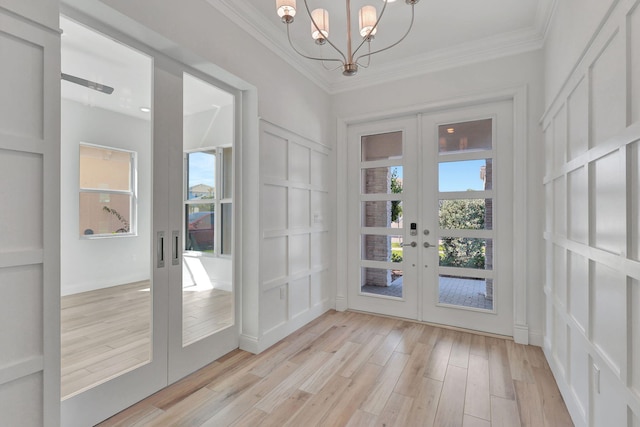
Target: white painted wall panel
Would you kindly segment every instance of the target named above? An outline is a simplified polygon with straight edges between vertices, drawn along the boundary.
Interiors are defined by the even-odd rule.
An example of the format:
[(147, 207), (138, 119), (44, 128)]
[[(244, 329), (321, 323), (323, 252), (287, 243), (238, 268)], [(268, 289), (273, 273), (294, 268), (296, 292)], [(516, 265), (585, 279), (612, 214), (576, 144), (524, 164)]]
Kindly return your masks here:
[(331, 211), (329, 201), (328, 193), (320, 191), (311, 191), (311, 227), (315, 229), (322, 229), (328, 226), (328, 222), (330, 218), (330, 213)]
[(320, 152), (316, 151), (312, 151), (310, 161), (310, 175), (311, 185), (317, 188), (328, 188), (329, 182), (330, 182), (328, 174), (326, 172), (328, 169), (329, 163), (329, 159), (327, 154)]
[(261, 310), (261, 329), (263, 333), (268, 331), (286, 322), (287, 320), (287, 305), (286, 292), (287, 286), (283, 285), (285, 291), (284, 298), (281, 298), (281, 292), (279, 287), (263, 292), (261, 302), (265, 307), (269, 307), (269, 310)]
[(588, 244), (589, 234), (589, 217), (587, 168), (582, 167), (573, 171), (568, 174), (568, 197), (567, 201), (568, 205), (567, 219), (568, 223), (568, 236), (570, 239), (583, 244)]
[(281, 137), (266, 132), (262, 134), (261, 142), (261, 172), (264, 177), (274, 178), (283, 180), (287, 180), (288, 166), (287, 168), (288, 156), (288, 144), (287, 140)]
[(583, 334), (587, 331), (589, 318), (589, 270), (588, 261), (585, 257), (573, 252), (568, 252), (568, 270), (569, 278), (568, 282), (569, 290), (569, 313), (578, 324)]
[[(37, 355), (41, 355), (43, 351), (41, 327), (43, 319), (43, 308), (42, 269), (40, 265), (32, 265), (0, 269), (0, 292), (3, 296), (0, 300), (0, 342), (5, 343), (11, 343), (11, 345), (3, 345), (0, 354), (0, 366), (13, 364)], [(25, 334), (25, 329), (33, 332)]]
[(309, 304), (310, 300), (310, 280), (309, 275), (300, 279), (295, 280), (289, 283), (288, 289), (289, 293), (289, 304), (291, 308), (290, 313), (291, 317), (295, 317), (309, 310), (310, 306)]
[(629, 51), (631, 56), (630, 59), (630, 71), (631, 89), (630, 93), (631, 99), (631, 124), (640, 121), (640, 7), (636, 6), (629, 18)]
[(290, 241), (289, 258), (289, 274), (291, 275), (309, 270), (310, 264), (310, 249), (309, 245), (310, 239), (309, 234), (298, 235), (290, 236), (289, 241)]
[(289, 228), (295, 229), (296, 228), (310, 228), (310, 190), (294, 188), (289, 189)]
[(42, 139), (44, 134), (44, 112), (43, 108), (44, 90), (43, 72), (44, 68), (44, 52), (43, 47), (0, 31), (0, 51), (3, 59), (0, 71), (0, 93), (8, 95), (14, 92), (15, 88), (30, 88), (20, 92), (20, 96), (13, 96), (10, 103), (0, 103), (0, 129), (6, 134), (29, 138)]
[(287, 275), (287, 252), (287, 237), (275, 237), (273, 238), (265, 238), (262, 243), (262, 258), (261, 267), (263, 283), (276, 279), (284, 277)]
[(640, 416), (638, 415), (634, 412), (633, 411), (630, 415), (631, 419), (631, 427), (640, 427)]
[(567, 142), (567, 110), (564, 104), (555, 115), (553, 121), (553, 166), (556, 170), (566, 162)]
[(262, 199), (263, 203), (262, 210), (262, 226), (265, 231), (278, 230), (286, 229), (288, 214), (288, 203), (287, 188), (279, 186), (265, 184), (263, 187), (263, 192)]
[[(3, 202), (0, 206), (0, 214), (4, 220), (0, 223), (0, 252), (9, 252), (41, 249), (43, 245), (43, 211), (42, 207), (43, 189), (43, 159), (41, 154), (4, 150), (0, 149), (0, 198)], [(9, 201), (19, 201), (18, 205)]]
[(640, 394), (640, 280), (631, 280), (630, 288), (631, 308), (630, 336), (631, 338), (631, 365), (630, 369), (631, 373), (631, 386), (639, 396)]
[(545, 151), (546, 154), (545, 159), (545, 175), (549, 174), (553, 171), (555, 162), (554, 158), (555, 154), (554, 141), (554, 123), (555, 122), (551, 121), (550, 125), (545, 131), (544, 137)]
[(294, 142), (291, 142), (289, 150), (289, 180), (296, 183), (303, 184), (309, 184), (310, 180), (310, 149)]
[(566, 182), (565, 176), (561, 176), (555, 180), (553, 185), (554, 199), (554, 215), (553, 219), (554, 225), (553, 231), (560, 236), (567, 236), (567, 205)]
[(626, 192), (625, 177), (619, 152), (614, 152), (599, 159), (592, 164), (592, 179), (593, 185), (591, 197), (593, 198), (592, 207), (593, 224), (592, 239), (594, 246), (613, 253), (618, 254), (625, 250), (626, 242), (626, 217), (625, 213), (626, 205)]
[(589, 118), (588, 87), (587, 79), (583, 78), (571, 94), (567, 100), (568, 108), (568, 160), (571, 160), (586, 152), (588, 148), (588, 135), (589, 127), (588, 122)]
[(615, 270), (594, 261), (592, 268), (593, 274), (591, 286), (593, 299), (592, 304), (593, 309), (592, 318), (592, 337), (594, 342), (608, 358), (613, 365), (614, 369), (619, 370), (626, 359), (626, 309), (626, 278)]
[(559, 367), (562, 372), (562, 375), (568, 375), (567, 350), (569, 343), (567, 335), (567, 327), (560, 313), (556, 310), (553, 317), (554, 323), (554, 355), (557, 361)]
[(309, 296), (310, 304), (312, 307), (319, 304), (329, 296), (327, 287), (323, 285), (327, 274), (325, 270), (321, 272), (310, 275), (310, 285)]
[(602, 366), (600, 377), (600, 392), (593, 395), (593, 426), (620, 426), (624, 427), (627, 423), (627, 408), (623, 400), (619, 398), (618, 390), (619, 378), (608, 369)]
[(629, 144), (628, 154), (630, 167), (629, 172), (630, 178), (629, 182), (630, 186), (628, 193), (628, 201), (630, 205), (629, 215), (630, 213), (630, 228), (628, 233), (629, 237), (629, 257), (640, 262), (640, 142)]
[(12, 426), (29, 427), (40, 427), (44, 424), (42, 389), (43, 385), (42, 374), (39, 373), (20, 378), (12, 382), (0, 385), (0, 411), (2, 424), (8, 427)]
[(554, 220), (553, 222), (554, 214), (554, 187), (551, 183), (545, 186), (545, 196), (544, 200), (546, 208), (545, 211), (545, 223), (544, 230), (547, 232), (552, 233), (554, 229)]
[(591, 112), (592, 146), (599, 145), (626, 127), (626, 63), (623, 36), (617, 33), (607, 46), (604, 51), (596, 60), (591, 69)]
[(573, 392), (577, 398), (583, 413), (586, 413), (589, 405), (589, 377), (590, 371), (588, 353), (583, 344), (583, 338), (579, 331), (575, 329), (571, 329), (570, 334), (570, 352), (569, 356), (570, 364), (570, 374), (569, 379), (571, 386)]
[(566, 250), (562, 247), (554, 245), (553, 252), (553, 274), (554, 292), (559, 303), (566, 307), (567, 303), (567, 261)]

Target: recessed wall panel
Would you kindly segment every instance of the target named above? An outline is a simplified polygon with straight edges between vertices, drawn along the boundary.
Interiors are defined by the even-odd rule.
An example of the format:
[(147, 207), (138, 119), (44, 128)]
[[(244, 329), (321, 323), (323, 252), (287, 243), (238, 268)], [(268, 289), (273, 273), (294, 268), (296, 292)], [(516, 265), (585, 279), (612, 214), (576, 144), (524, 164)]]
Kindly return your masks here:
[(567, 236), (567, 212), (566, 207), (567, 203), (566, 198), (566, 181), (564, 176), (562, 176), (553, 182), (554, 194), (554, 205), (553, 209), (554, 215), (553, 219), (554, 225), (554, 233), (561, 236)]
[(329, 177), (328, 164), (328, 157), (326, 154), (316, 151), (311, 151), (311, 169), (310, 173), (311, 185), (317, 188), (326, 189), (328, 188)]
[[(288, 307), (287, 300), (288, 285), (282, 285), (281, 287), (277, 287), (264, 292), (262, 295), (262, 301), (261, 303), (263, 307), (268, 307), (268, 309), (260, 311), (261, 323), (261, 328), (264, 333), (286, 322), (288, 318), (287, 307)], [(284, 292), (280, 290), (284, 288)]]
[(290, 308), (289, 310), (292, 317), (295, 317), (309, 310), (310, 292), (310, 279), (308, 275), (303, 278), (290, 282), (288, 289), (289, 289), (289, 302)]
[(554, 161), (554, 127), (552, 122), (547, 128), (544, 135), (545, 141), (545, 175), (547, 175), (553, 171)]
[(260, 161), (262, 176), (278, 179), (285, 180), (287, 179), (288, 141), (285, 139), (267, 132), (263, 132), (260, 150), (261, 161)]
[(43, 210), (42, 206), (43, 194), (43, 161), (41, 155), (5, 150), (0, 150), (0, 208), (0, 216), (4, 219), (0, 225), (0, 252), (13, 252), (42, 249), (43, 243)]
[(553, 250), (553, 269), (554, 293), (559, 302), (565, 306), (567, 305), (567, 261), (566, 250), (559, 246), (554, 245)]
[(559, 312), (554, 311), (554, 353), (557, 360), (559, 364), (565, 374), (567, 373), (567, 347), (568, 343), (567, 336), (567, 329), (566, 324), (563, 319)]
[(41, 372), (20, 378), (14, 381), (0, 385), (0, 413), (3, 420), (19, 420), (19, 426), (43, 426), (43, 384)]
[(568, 99), (568, 160), (571, 160), (588, 151), (588, 134), (589, 130), (588, 111), (588, 86), (586, 78), (581, 80)]
[(323, 287), (324, 279), (325, 281), (326, 271), (320, 271), (322, 272), (315, 273), (310, 276), (310, 303), (312, 307), (320, 303), (327, 298), (327, 292), (326, 287)]
[(626, 58), (622, 34), (617, 33), (593, 64), (591, 71), (591, 101), (592, 147), (603, 143), (626, 127)]
[(0, 92), (3, 98), (11, 100), (11, 102), (3, 102), (0, 106), (0, 134), (5, 134), (36, 139), (43, 139), (44, 125), (44, 51), (42, 47), (0, 31), (0, 51), (2, 55), (2, 67), (0, 67)]
[(290, 167), (289, 180), (294, 183), (305, 184), (310, 184), (310, 149), (294, 142), (290, 145), (289, 160), (289, 169)]
[(287, 237), (277, 237), (273, 238), (265, 238), (262, 242), (262, 258), (263, 262), (261, 264), (263, 282), (265, 282), (286, 276), (287, 272), (287, 252)]
[(311, 243), (310, 247), (311, 255), (310, 257), (311, 261), (311, 268), (328, 267), (329, 261), (327, 255), (329, 248), (328, 244), (329, 236), (329, 232), (323, 232), (319, 233), (311, 233), (310, 236)]
[(568, 281), (569, 291), (568, 290), (569, 298), (569, 313), (578, 324), (583, 331), (587, 331), (589, 310), (589, 277), (588, 260), (579, 254), (572, 252), (568, 252), (568, 263), (567, 265), (569, 277)]
[(308, 270), (310, 261), (310, 252), (309, 245), (310, 239), (309, 234), (298, 235), (290, 236), (289, 268), (289, 275)]
[[(11, 364), (36, 356), (42, 355), (43, 290), (42, 285), (43, 281), (41, 265), (24, 266), (0, 269), (0, 315), (0, 343), (11, 343), (11, 345), (5, 345), (0, 352), (0, 366)], [(24, 330), (32, 331), (25, 336)]]
[(583, 244), (588, 244), (589, 221), (588, 212), (588, 193), (587, 168), (582, 167), (573, 171), (568, 174), (568, 197), (567, 201), (568, 205), (567, 219), (568, 235), (570, 239)]
[(585, 412), (588, 407), (589, 397), (589, 362), (588, 353), (583, 344), (583, 340), (579, 331), (575, 329), (571, 329), (570, 334), (570, 352), (569, 356), (570, 364), (570, 383), (573, 390), (578, 399), (579, 404)]
[(626, 349), (626, 314), (626, 279), (618, 271), (593, 261), (592, 296), (593, 318), (591, 324), (593, 341), (607, 356), (614, 365), (616, 369), (620, 369), (621, 365), (625, 359)]
[(631, 329), (630, 333), (631, 337), (631, 346), (632, 346), (630, 367), (631, 373), (631, 385), (640, 396), (640, 281), (636, 280), (631, 280), (630, 283), (631, 288), (630, 292), (631, 300), (631, 314)]
[(287, 228), (288, 209), (287, 188), (285, 187), (270, 185), (264, 185), (263, 190), (263, 196), (262, 201), (263, 205), (261, 211), (263, 227), (265, 231), (278, 230), (283, 230)]
[(629, 244), (630, 248), (629, 257), (640, 262), (640, 142), (636, 142), (629, 145), (628, 149), (628, 153), (630, 160), (629, 178), (631, 187), (628, 193), (628, 201), (630, 205), (630, 215)]
[(326, 228), (328, 225), (329, 216), (329, 212), (328, 193), (320, 191), (311, 191), (311, 227), (316, 228)]
[(551, 182), (546, 184), (545, 185), (545, 204), (547, 208), (545, 210), (545, 231), (550, 233), (553, 232), (553, 227), (554, 207), (553, 209), (554, 204), (553, 183)]
[(635, 413), (629, 408), (630, 416), (630, 423), (631, 427), (640, 427), (640, 417), (639, 415)]
[(616, 374), (605, 367), (600, 367), (600, 393), (593, 392), (593, 417), (591, 425), (599, 427), (612, 427), (614, 426), (627, 427), (627, 406), (622, 398), (620, 398), (620, 381)]
[(566, 106), (563, 106), (554, 117), (554, 124), (553, 153), (554, 151), (553, 159), (554, 169), (557, 169), (563, 165), (566, 161), (567, 139), (567, 113)]
[(310, 225), (310, 194), (309, 190), (290, 188), (289, 191), (289, 228), (308, 228)]
[(625, 179), (619, 153), (616, 151), (595, 161), (592, 166), (593, 178), (592, 196), (593, 200), (592, 207), (593, 223), (593, 242), (596, 247), (616, 254), (620, 253), (625, 249), (626, 239), (625, 211), (626, 207), (626, 190)]
[(640, 122), (640, 7), (636, 7), (630, 18), (630, 24), (628, 27), (630, 31), (629, 38), (630, 42), (629, 51), (631, 55), (630, 59), (631, 65), (630, 75), (631, 77), (631, 106), (632, 110), (631, 119), (632, 123)]

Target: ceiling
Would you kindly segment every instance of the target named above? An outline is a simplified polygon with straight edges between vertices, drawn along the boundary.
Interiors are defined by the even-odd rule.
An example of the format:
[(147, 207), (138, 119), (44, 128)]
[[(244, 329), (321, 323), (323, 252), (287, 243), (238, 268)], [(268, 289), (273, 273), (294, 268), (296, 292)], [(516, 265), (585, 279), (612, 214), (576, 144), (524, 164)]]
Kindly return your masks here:
[[(389, 79), (415, 75), (430, 71), (542, 48), (555, 0), (421, 0), (415, 6), (415, 23), (409, 36), (398, 45), (389, 50), (371, 57), (371, 66), (367, 69), (361, 68), (355, 77), (344, 77), (340, 71), (326, 71), (321, 62), (304, 59), (293, 53), (287, 41), (286, 28), (276, 13), (275, 0), (206, 0), (253, 34), (266, 45), (331, 92), (379, 83)], [(411, 17), (411, 7), (403, 0), (388, 2), (371, 50), (383, 48), (400, 39), (408, 27)], [(310, 37), (311, 24), (305, 8), (304, 0), (298, 0), (295, 20), (291, 27), (291, 38), (296, 47), (309, 56), (336, 57), (330, 46), (317, 46)], [(307, 0), (310, 10), (320, 7), (329, 10), (330, 38), (344, 53), (346, 46), (346, 0)], [(373, 4), (380, 15), (385, 0), (351, 0), (352, 33), (358, 40), (358, 9), (365, 4)]]
[[(87, 106), (100, 108), (143, 119), (149, 120), (153, 112), (140, 110), (143, 108), (152, 108), (152, 98), (151, 89), (153, 61), (151, 57), (62, 16), (59, 23), (63, 33), (61, 41), (61, 67), (62, 73), (114, 88), (113, 94), (107, 94), (64, 80), (61, 84), (61, 98), (75, 101)], [(232, 95), (194, 77), (189, 76), (184, 78), (183, 95), (183, 112), (187, 115), (208, 111), (217, 112), (221, 107), (234, 104), (234, 99)]]

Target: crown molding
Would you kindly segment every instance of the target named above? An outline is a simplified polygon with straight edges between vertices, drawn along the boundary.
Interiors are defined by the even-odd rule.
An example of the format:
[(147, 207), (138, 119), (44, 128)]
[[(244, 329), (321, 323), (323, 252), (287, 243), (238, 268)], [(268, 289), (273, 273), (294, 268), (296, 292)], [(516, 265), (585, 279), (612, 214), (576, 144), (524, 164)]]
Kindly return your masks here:
[(268, 20), (247, 0), (205, 0), (212, 6), (315, 84), (330, 94), (338, 93), (367, 87), (401, 79), (472, 64), (537, 50), (543, 47), (555, 9), (557, 0), (540, 0), (533, 25), (526, 29), (505, 33), (421, 55), (412, 56), (400, 61), (376, 66), (354, 77), (345, 78), (340, 74), (327, 72), (316, 64), (297, 55), (291, 48), (285, 35), (278, 27)]

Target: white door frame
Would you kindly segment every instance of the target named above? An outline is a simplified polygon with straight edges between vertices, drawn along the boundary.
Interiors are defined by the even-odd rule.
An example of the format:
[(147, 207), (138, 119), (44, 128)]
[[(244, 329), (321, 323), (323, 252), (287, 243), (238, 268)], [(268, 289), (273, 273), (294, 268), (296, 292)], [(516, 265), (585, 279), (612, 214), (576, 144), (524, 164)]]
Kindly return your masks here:
[[(513, 138), (513, 217), (519, 219), (513, 229), (514, 250), (513, 263), (513, 337), (516, 343), (529, 344), (528, 309), (527, 295), (528, 289), (527, 259), (528, 255), (528, 229), (517, 224), (528, 224), (527, 163), (528, 128), (527, 93), (528, 89), (526, 85), (495, 90), (468, 96), (456, 97), (415, 106), (337, 119), (337, 140), (336, 161), (337, 183), (348, 181), (348, 134), (347, 130), (349, 125), (372, 121), (412, 115), (423, 113), (427, 114), (450, 109), (507, 100), (513, 100), (514, 133)], [(337, 276), (336, 309), (342, 311), (348, 309), (348, 226), (346, 218), (348, 218), (349, 190), (344, 186), (337, 186), (337, 218), (342, 219), (337, 223), (336, 272)]]

